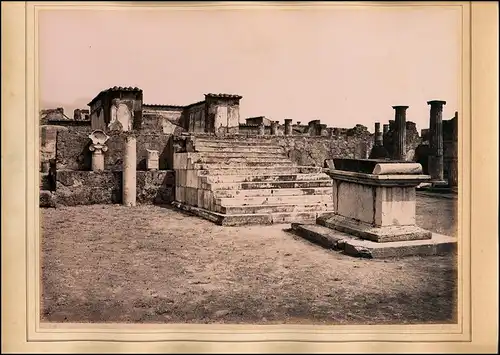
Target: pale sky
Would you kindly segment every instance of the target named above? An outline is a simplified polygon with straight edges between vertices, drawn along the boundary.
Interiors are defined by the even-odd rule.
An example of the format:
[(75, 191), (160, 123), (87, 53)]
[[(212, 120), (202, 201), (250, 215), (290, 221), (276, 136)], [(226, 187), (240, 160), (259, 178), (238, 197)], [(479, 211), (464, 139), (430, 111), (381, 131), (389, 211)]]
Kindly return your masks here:
[(416, 122), (419, 130), (429, 126), (429, 107), (426, 102), (434, 99), (445, 100), (443, 119), (450, 119), (459, 108), (461, 35), (461, 11), (459, 7), (372, 7), (342, 9), (279, 10), (275, 9), (231, 10), (131, 10), (121, 11), (99, 10), (45, 10), (39, 14), (39, 57), (41, 108), (63, 106), (71, 118), (74, 107), (87, 108), (86, 104), (102, 90), (115, 86), (137, 86), (144, 90), (144, 103), (151, 104), (187, 105), (204, 99), (204, 93), (227, 93), (243, 95), (240, 105), (241, 118), (263, 115), (281, 122), (286, 118), (305, 123), (316, 118), (334, 127), (352, 127), (359, 122), (373, 131), (374, 122), (388, 123), (394, 116), (393, 105), (408, 105), (407, 120)]

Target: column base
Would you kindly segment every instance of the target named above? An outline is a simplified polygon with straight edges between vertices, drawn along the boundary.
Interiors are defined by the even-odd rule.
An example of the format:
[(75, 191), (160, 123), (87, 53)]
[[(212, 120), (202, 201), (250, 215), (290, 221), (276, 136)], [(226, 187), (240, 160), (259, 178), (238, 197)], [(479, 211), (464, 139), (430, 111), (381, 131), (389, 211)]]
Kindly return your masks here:
[(335, 214), (327, 214), (317, 218), (317, 224), (364, 239), (380, 243), (402, 241), (419, 240), (432, 239), (432, 232), (423, 229), (417, 226), (413, 225), (395, 226), (397, 225), (378, 227), (346, 217)]

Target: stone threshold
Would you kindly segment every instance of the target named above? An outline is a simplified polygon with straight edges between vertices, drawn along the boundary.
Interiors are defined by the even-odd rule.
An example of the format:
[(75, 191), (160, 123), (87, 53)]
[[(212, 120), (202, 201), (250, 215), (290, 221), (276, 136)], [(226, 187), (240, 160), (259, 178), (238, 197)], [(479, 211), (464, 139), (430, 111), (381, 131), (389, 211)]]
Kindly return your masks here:
[(355, 257), (383, 259), (384, 258), (393, 258), (411, 256), (419, 256), (442, 255), (455, 252), (457, 247), (457, 239), (449, 236), (433, 233), (431, 239), (390, 242), (380, 243), (355, 237), (345, 233), (315, 224), (310, 224), (292, 223), (289, 232), (308, 240), (325, 248), (339, 251), (347, 255)]

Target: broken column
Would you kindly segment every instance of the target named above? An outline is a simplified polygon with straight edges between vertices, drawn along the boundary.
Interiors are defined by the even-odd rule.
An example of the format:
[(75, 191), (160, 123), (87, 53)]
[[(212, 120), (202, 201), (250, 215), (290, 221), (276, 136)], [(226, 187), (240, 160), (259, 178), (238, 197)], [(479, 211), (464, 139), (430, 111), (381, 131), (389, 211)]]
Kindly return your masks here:
[(151, 150), (147, 149), (147, 158), (146, 162), (147, 170), (150, 171), (155, 171), (159, 169), (159, 151), (157, 150)]
[(279, 121), (272, 121), (271, 124), (271, 135), (277, 135), (278, 133), (278, 129)]
[(393, 139), (393, 143), (394, 147), (393, 152), (393, 160), (399, 160), (404, 161), (406, 156), (406, 111), (410, 106), (393, 106), (393, 109), (395, 109), (395, 129)]
[(285, 135), (291, 135), (293, 134), (292, 127), (292, 119), (286, 119), (284, 120), (285, 126)]
[(380, 123), (376, 121), (375, 126), (374, 141), (374, 145), (372, 149), (368, 158), (371, 159), (385, 159), (389, 158), (389, 155), (386, 149), (383, 144), (383, 138), (382, 133), (380, 130)]
[(442, 113), (443, 107), (446, 103), (446, 101), (434, 100), (426, 102), (430, 105), (430, 117), (429, 140), (430, 156), (429, 154), (428, 167), (430, 176), (433, 183), (443, 182), (444, 178), (443, 153), (443, 130)]
[(88, 149), (92, 152), (92, 172), (99, 172), (104, 170), (104, 154), (102, 154), (108, 150), (108, 148), (105, 144), (109, 137), (101, 130), (94, 130), (89, 136), (92, 142)]
[(136, 204), (136, 139), (133, 135), (128, 135), (125, 140), (125, 145), (123, 163), (123, 190), (122, 201), (123, 205), (128, 206), (135, 206)]

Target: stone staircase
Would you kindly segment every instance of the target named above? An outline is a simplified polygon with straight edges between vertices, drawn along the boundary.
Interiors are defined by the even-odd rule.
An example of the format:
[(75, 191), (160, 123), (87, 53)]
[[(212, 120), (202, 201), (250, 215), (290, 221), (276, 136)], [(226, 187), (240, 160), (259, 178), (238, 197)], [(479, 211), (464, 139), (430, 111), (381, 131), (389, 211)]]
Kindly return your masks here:
[(314, 223), (317, 217), (333, 210), (332, 187), (332, 179), (318, 167), (297, 166), (288, 158), (281, 147), (263, 138), (238, 136), (222, 137), (204, 137), (194, 137), (190, 152), (174, 153), (174, 168), (176, 172), (176, 206), (194, 213), (222, 225), (263, 224), (300, 222), (305, 223)]

